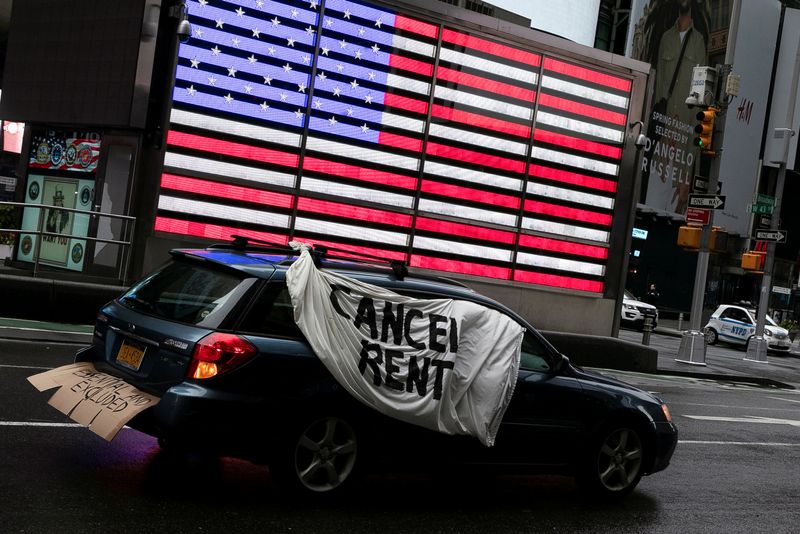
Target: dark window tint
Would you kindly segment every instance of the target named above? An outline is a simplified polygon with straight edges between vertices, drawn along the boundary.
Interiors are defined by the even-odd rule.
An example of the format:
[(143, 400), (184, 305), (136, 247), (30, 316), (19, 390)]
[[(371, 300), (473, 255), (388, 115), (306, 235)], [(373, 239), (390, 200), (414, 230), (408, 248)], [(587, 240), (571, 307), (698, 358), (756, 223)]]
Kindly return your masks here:
[(240, 326), (242, 332), (281, 337), (302, 338), (302, 334), (294, 321), (292, 304), (288, 289), (284, 283), (272, 283), (267, 286), (248, 313)]
[(741, 322), (746, 323), (752, 323), (747, 313), (742, 310), (735, 308), (727, 308), (720, 316), (720, 318), (725, 319), (730, 319)]
[(152, 274), (134, 286), (119, 299), (120, 303), (130, 308), (180, 322), (215, 328), (255, 280), (236, 276), (233, 272), (215, 270), (199, 264), (177, 261)]
[(523, 369), (539, 371), (548, 371), (552, 368), (549, 362), (549, 352), (536, 336), (531, 331), (526, 331), (523, 337), (521, 352), (521, 358), (520, 367)]

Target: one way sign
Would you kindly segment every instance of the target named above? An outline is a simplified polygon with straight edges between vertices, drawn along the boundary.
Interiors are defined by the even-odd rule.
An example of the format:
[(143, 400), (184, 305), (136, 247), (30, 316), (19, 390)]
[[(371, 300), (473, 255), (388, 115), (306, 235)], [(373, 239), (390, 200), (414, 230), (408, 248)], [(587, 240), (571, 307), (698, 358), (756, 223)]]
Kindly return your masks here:
[(704, 194), (690, 194), (688, 204), (689, 207), (710, 209), (724, 209), (725, 205), (726, 196), (722, 195)]
[(774, 242), (781, 243), (785, 243), (787, 236), (787, 232), (782, 230), (756, 230), (755, 235), (755, 240)]

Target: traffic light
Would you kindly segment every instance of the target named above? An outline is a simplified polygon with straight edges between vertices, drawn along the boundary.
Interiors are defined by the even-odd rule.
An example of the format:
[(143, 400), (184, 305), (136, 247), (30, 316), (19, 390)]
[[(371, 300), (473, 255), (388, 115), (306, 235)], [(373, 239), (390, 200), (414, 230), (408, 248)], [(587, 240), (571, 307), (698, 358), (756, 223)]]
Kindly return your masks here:
[(700, 148), (704, 154), (714, 155), (715, 154), (711, 147), (715, 120), (716, 116), (719, 111), (717, 108), (710, 107), (700, 111), (696, 114), (696, 118), (699, 122), (695, 126), (695, 133), (697, 134), (693, 140), (693, 145)]

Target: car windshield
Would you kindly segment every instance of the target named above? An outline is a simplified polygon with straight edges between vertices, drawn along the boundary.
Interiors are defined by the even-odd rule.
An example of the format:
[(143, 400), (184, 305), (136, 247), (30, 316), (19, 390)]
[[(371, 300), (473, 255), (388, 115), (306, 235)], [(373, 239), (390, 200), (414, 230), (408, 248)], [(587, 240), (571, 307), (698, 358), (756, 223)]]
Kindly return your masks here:
[[(767, 314), (765, 317), (766, 324), (770, 326), (779, 327), (779, 325)], [(748, 311), (751, 316), (754, 320), (753, 324), (755, 324), (755, 322), (757, 318), (757, 314), (756, 310), (752, 309), (748, 310)]]
[(627, 290), (624, 290), (624, 296), (626, 299), (633, 300), (637, 300), (635, 296)]
[(119, 302), (128, 308), (184, 323), (213, 327), (217, 326), (231, 306), (239, 299), (236, 297), (252, 285), (253, 279), (244, 279), (231, 272), (215, 270), (202, 265), (188, 262), (173, 262), (141, 281), (120, 297)]

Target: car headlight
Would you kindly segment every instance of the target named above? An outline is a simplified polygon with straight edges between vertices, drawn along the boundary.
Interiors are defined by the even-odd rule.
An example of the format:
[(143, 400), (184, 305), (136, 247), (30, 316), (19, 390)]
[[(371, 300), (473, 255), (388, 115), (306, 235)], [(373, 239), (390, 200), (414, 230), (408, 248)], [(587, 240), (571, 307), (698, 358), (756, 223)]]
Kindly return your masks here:
[(774, 335), (773, 331), (767, 328), (766, 327), (764, 331), (767, 336), (772, 336)]
[(630, 310), (633, 311), (637, 310), (636, 306), (628, 304), (623, 304), (623, 306), (626, 310)]
[(671, 414), (668, 407), (665, 402), (661, 404), (661, 409), (664, 416), (667, 422), (672, 422), (672, 419)]

